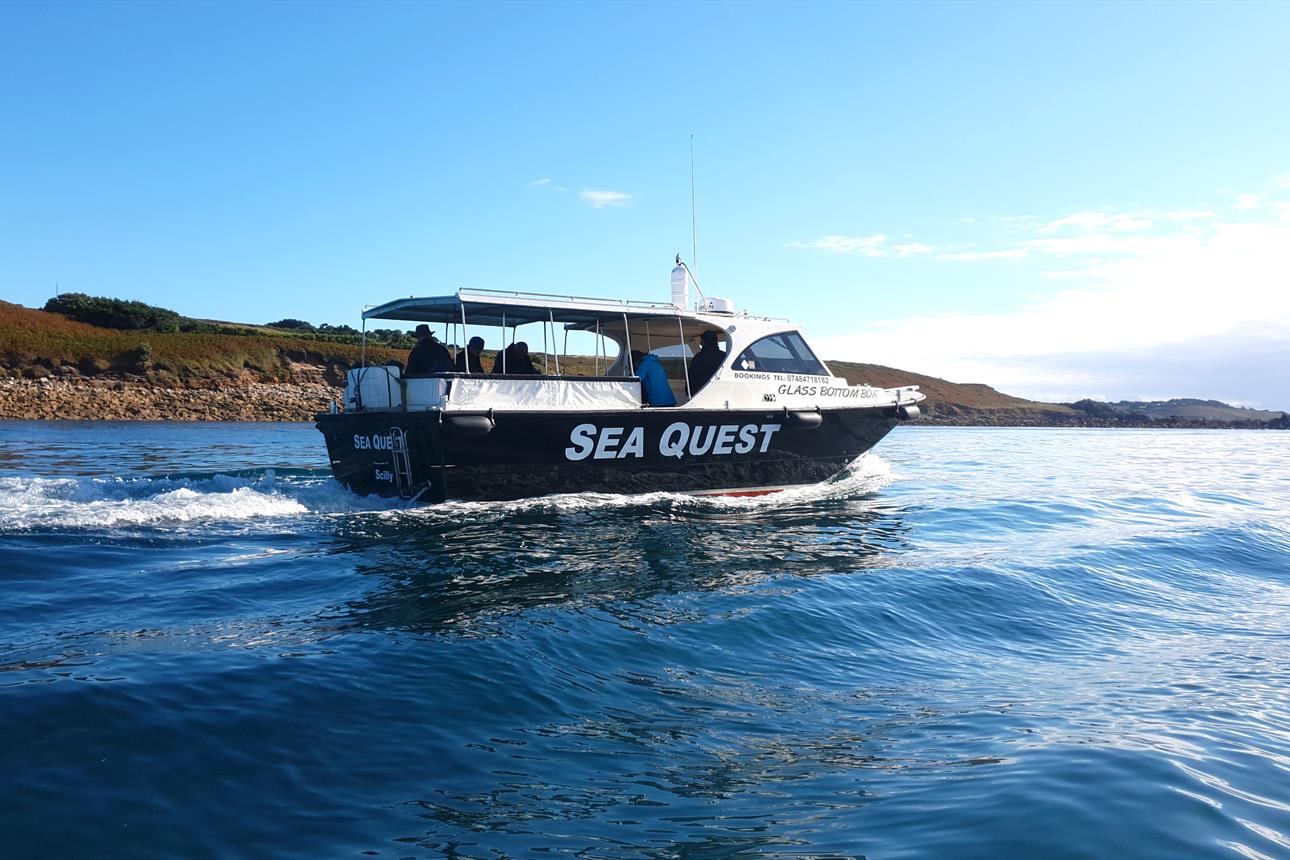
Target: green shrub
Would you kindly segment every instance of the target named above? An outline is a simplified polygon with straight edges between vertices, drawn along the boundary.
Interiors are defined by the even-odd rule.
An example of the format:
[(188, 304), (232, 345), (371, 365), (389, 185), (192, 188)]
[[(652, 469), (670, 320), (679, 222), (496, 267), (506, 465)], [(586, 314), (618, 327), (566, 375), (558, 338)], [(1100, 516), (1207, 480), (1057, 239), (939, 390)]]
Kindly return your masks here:
[(316, 331), (315, 327), (309, 322), (293, 318), (287, 318), (274, 322), (268, 323), (267, 327), (292, 330)]
[(1078, 410), (1095, 419), (1110, 419), (1119, 416), (1114, 408), (1105, 402), (1095, 401), (1087, 398), (1076, 402), (1064, 404), (1074, 409)]
[(126, 353), (125, 357), (129, 365), (142, 369), (146, 369), (151, 361), (153, 352), (151, 344), (147, 342), (141, 342), (138, 346)]
[(94, 297), (81, 293), (66, 293), (51, 299), (44, 306), (45, 311), (59, 313), (69, 318), (96, 326), (127, 330), (150, 330), (172, 332), (179, 331), (184, 318), (175, 311), (136, 301), (126, 301), (113, 298)]

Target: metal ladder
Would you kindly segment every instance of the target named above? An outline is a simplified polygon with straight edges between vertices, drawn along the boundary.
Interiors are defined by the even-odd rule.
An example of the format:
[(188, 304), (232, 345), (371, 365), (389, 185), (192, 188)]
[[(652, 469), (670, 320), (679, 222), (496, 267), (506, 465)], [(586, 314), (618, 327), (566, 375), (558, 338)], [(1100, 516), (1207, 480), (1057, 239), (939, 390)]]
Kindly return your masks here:
[(412, 473), (405, 431), (399, 427), (390, 427), (392, 465), (397, 487), (402, 498), (410, 498), (413, 494), (413, 486)]

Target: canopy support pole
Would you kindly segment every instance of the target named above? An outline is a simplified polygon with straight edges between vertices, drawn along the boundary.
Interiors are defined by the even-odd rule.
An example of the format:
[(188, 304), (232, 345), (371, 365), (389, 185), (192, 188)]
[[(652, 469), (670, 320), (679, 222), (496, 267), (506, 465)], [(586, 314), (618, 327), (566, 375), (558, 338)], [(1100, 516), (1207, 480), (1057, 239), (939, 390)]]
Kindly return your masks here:
[[(463, 301), (460, 304), (461, 309), (462, 335), (462, 341), (465, 342), (467, 338), (468, 334), (466, 319), (465, 306)], [(467, 363), (467, 371), (469, 371), (469, 366)]]
[(690, 390), (688, 374), (688, 362), (685, 354), (686, 346), (686, 342), (684, 336), (683, 322), (679, 314), (677, 318), (680, 340), (681, 354), (683, 365), (683, 370), (685, 377), (686, 394), (688, 399), (692, 396)]
[[(553, 311), (548, 309), (550, 320), (552, 336), (552, 347), (556, 347), (555, 338)], [(557, 352), (555, 356), (556, 376), (561, 375), (559, 360), (559, 353)], [(567, 346), (567, 331), (566, 333), (566, 348)]]
[(628, 360), (628, 364), (630, 375), (635, 376), (634, 361), (631, 349), (630, 330), (627, 316), (624, 312), (623, 316), (625, 337), (626, 341), (626, 352)]

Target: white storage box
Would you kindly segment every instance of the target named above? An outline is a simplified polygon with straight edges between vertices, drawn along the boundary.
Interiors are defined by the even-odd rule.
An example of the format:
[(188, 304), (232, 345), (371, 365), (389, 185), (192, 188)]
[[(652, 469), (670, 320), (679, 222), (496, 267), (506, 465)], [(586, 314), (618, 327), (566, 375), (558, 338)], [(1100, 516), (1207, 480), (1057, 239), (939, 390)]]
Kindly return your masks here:
[(345, 407), (347, 412), (367, 410), (378, 410), (401, 409), (403, 404), (403, 398), (400, 379), (401, 373), (397, 366), (370, 366), (352, 370), (348, 372), (345, 396)]
[(447, 380), (438, 378), (404, 377), (402, 381), (406, 407), (407, 411), (421, 411), (438, 408), (442, 408), (445, 394), (448, 384)]

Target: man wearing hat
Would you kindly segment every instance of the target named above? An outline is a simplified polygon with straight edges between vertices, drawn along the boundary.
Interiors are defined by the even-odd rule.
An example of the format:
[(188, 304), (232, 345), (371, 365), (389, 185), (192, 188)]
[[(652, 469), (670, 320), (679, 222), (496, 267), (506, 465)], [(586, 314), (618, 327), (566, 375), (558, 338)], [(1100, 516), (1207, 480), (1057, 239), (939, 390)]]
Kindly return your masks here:
[(484, 373), (481, 362), (481, 358), (485, 343), (482, 337), (474, 336), (469, 341), (466, 349), (458, 352), (455, 362), (455, 371), (461, 373), (473, 373), (480, 374)]
[(437, 341), (429, 326), (421, 323), (414, 330), (419, 342), (411, 350), (405, 372), (410, 375), (452, 371), (453, 366), (452, 358), (447, 349)]

